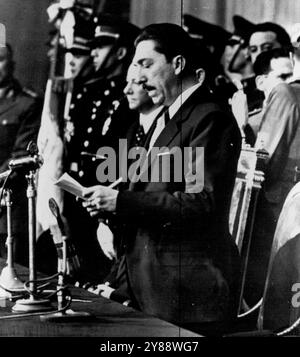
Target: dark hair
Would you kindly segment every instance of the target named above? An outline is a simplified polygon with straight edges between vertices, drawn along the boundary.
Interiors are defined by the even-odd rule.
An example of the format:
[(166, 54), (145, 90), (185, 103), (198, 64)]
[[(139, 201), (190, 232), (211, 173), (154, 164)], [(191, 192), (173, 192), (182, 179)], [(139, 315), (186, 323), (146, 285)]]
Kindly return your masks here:
[(282, 47), (287, 47), (287, 48), (291, 46), (291, 42), (290, 37), (285, 29), (281, 26), (275, 23), (269, 22), (263, 22), (265, 23), (260, 23), (254, 26), (252, 33), (252, 34), (258, 32), (266, 32), (270, 31), (275, 33), (277, 41), (281, 44)]
[(270, 72), (271, 66), (270, 68), (271, 62), (271, 60), (274, 59), (284, 57), (289, 58), (289, 53), (287, 49), (285, 48), (276, 48), (260, 53), (258, 56), (253, 66), (254, 71), (256, 75), (260, 75), (267, 74)]
[(193, 51), (193, 46), (192, 39), (186, 31), (181, 27), (175, 24), (167, 23), (161, 23), (157, 24), (153, 24), (146, 27), (142, 30), (140, 34), (135, 41), (135, 47), (139, 43), (146, 40), (152, 40), (156, 43), (155, 48), (156, 51), (165, 55), (167, 61), (170, 62), (175, 56), (180, 55), (184, 57), (186, 61), (186, 65), (184, 69), (185, 72), (191, 72), (196, 69), (196, 65), (194, 60)]

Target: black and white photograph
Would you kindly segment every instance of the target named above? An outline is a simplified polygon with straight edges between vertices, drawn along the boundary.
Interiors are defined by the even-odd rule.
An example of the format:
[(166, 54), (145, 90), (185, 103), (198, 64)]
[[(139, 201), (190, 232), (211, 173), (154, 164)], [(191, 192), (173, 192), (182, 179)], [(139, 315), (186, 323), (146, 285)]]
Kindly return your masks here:
[(238, 341), (256, 339), (274, 341), (300, 336), (300, 1), (292, 0), (0, 0), (0, 341), (30, 345), (37, 343), (39, 350), (47, 350), (49, 336), (61, 346), (72, 345), (72, 351), (88, 345), (93, 352), (121, 352), (129, 355), (141, 352), (200, 352), (205, 340)]

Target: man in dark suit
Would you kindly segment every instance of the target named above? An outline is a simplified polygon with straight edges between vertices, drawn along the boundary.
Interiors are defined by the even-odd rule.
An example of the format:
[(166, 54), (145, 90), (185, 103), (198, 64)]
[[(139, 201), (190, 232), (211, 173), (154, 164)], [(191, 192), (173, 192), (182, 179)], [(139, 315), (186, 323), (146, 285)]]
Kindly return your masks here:
[[(145, 28), (136, 41), (136, 49), (132, 64), (138, 71), (138, 78), (156, 105), (162, 104), (169, 107), (168, 111), (157, 120), (144, 145), (149, 151), (131, 177), (129, 189), (122, 192), (98, 185), (85, 190), (86, 201), (84, 205), (93, 217), (104, 213), (112, 214), (120, 225), (125, 253), (128, 289), (135, 306), (143, 311), (179, 325), (203, 332), (219, 333), (236, 313), (236, 296), (238, 265), (237, 251), (228, 233), (228, 212), (240, 148), (240, 135), (235, 120), (215, 103), (212, 94), (196, 80), (190, 36), (180, 27), (172, 24), (155, 24)], [(160, 158), (171, 156), (173, 152), (175, 163), (163, 168), (163, 172), (158, 172)], [(184, 152), (184, 148), (190, 149), (183, 161), (177, 161), (176, 154)], [(149, 158), (152, 177), (147, 180)]]
[[(22, 88), (18, 81), (13, 77), (14, 69), (13, 55), (11, 47), (8, 44), (4, 47), (0, 47), (0, 152), (0, 173), (8, 169), (8, 164), (11, 159), (23, 156), (28, 155), (26, 149), (30, 141), (36, 140), (40, 123), (40, 116), (42, 107), (41, 102), (33, 91)], [(12, 234), (14, 235), (15, 251), (15, 260), (20, 263), (28, 265), (28, 222), (25, 173), (18, 173), (14, 172), (10, 179), (7, 183), (7, 187), (12, 190)], [(0, 217), (0, 240), (1, 256), (6, 255), (6, 250), (5, 243), (7, 234), (6, 213), (4, 209)]]

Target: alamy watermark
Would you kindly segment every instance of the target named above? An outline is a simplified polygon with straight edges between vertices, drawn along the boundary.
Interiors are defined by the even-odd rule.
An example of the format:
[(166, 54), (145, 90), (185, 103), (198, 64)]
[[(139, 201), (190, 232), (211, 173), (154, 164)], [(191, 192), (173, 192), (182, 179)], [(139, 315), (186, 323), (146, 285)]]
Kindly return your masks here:
[(300, 283), (294, 283), (292, 286), (292, 292), (295, 292), (292, 297), (291, 303), (294, 308), (299, 308), (300, 306)]
[(177, 146), (171, 148), (165, 147), (153, 147), (149, 152), (143, 147), (133, 147), (128, 150), (128, 144), (126, 139), (120, 139), (117, 153), (113, 147), (101, 147), (97, 152), (97, 157), (103, 157), (103, 159), (97, 168), (96, 174), (97, 180), (101, 183), (114, 182), (118, 177), (122, 177), (122, 182), (150, 182), (154, 183), (159, 182), (166, 183), (170, 182), (177, 183), (184, 183), (188, 192), (193, 193), (197, 193), (202, 191), (204, 186), (204, 147), (186, 147), (182, 148)]

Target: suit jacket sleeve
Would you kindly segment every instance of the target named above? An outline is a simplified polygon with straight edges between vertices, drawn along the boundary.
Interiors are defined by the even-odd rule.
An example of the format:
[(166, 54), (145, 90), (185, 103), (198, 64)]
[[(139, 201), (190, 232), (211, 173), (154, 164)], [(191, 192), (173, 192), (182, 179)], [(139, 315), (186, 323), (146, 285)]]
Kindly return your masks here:
[[(189, 170), (185, 173), (184, 182), (181, 189), (169, 193), (166, 185), (160, 192), (137, 192), (125, 191), (119, 193), (117, 201), (117, 217), (125, 222), (140, 222), (144, 221), (152, 224), (156, 222), (163, 224), (167, 222), (182, 224), (183, 220), (187, 222), (199, 220), (199, 217), (209, 217), (220, 210), (222, 214), (227, 215), (226, 209), (230, 200), (236, 172), (236, 167), (240, 149), (240, 135), (239, 130), (233, 118), (220, 111), (211, 112), (201, 119), (197, 118), (197, 109), (193, 109), (196, 119), (182, 124), (182, 136), (187, 137), (188, 141), (184, 142), (184, 146), (204, 148), (202, 153), (189, 157)], [(190, 170), (203, 161), (203, 171), (194, 180)]]

